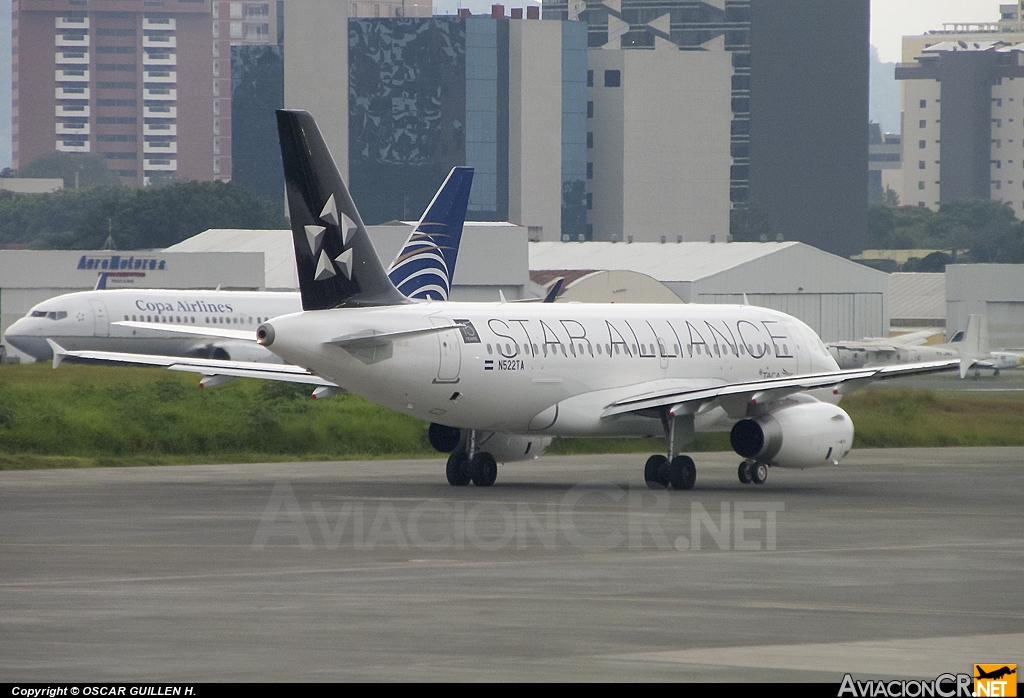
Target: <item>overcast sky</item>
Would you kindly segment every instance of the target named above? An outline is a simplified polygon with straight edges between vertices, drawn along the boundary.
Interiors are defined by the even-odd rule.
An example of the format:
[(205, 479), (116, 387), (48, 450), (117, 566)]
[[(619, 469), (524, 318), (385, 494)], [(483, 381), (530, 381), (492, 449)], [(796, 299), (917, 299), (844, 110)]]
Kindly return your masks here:
[[(941, 29), (943, 22), (993, 22), (998, 20), (1000, 0), (872, 0), (871, 27), (871, 43), (879, 49), (880, 58), (884, 62), (896, 62), (900, 61), (901, 37), (908, 34), (920, 34), (933, 29)], [(488, 0), (434, 0), (434, 11), (438, 14), (454, 14), (459, 7), (469, 8), (474, 14), (489, 13), (492, 2)], [(504, 0), (505, 9), (540, 3), (523, 0)]]
[(871, 44), (878, 48), (880, 59), (884, 62), (899, 62), (902, 36), (920, 34), (930, 30), (941, 29), (944, 22), (996, 22), (999, 17), (999, 0), (872, 0), (871, 19)]

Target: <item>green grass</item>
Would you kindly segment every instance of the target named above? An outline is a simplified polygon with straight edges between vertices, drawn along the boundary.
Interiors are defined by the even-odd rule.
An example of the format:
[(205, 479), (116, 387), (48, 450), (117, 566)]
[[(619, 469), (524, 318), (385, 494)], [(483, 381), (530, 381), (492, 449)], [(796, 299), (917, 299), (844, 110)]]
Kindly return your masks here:
[(1024, 393), (973, 393), (961, 391), (939, 392), (921, 390), (876, 388), (859, 391), (843, 398), (842, 406), (850, 415), (855, 425), (854, 446), (858, 448), (889, 447), (1024, 446)]
[(67, 365), (54, 372), (48, 365), (0, 366), (0, 467), (11, 468), (33, 460), (56, 467), (67, 457), (69, 464), (119, 464), (310, 459), (339, 459), (424, 456), (433, 453), (426, 439), (426, 424), (351, 395), (320, 401), (309, 400), (310, 387), (279, 382), (238, 380), (217, 389), (200, 390), (196, 376), (149, 368)]
[[(55, 372), (46, 364), (0, 365), (0, 470), (170, 464), (423, 457), (441, 457), (428, 445), (427, 424), (351, 395), (311, 402), (309, 386), (240, 379), (220, 388), (200, 390), (196, 376), (154, 368), (119, 367), (66, 364)], [(933, 392), (917, 390), (867, 389), (846, 397), (842, 403), (856, 424), (855, 447), (1024, 445), (1024, 393)], [(567, 454), (656, 452), (663, 448), (661, 439), (557, 439), (548, 453)], [(691, 451), (729, 450), (727, 434), (700, 434)]]

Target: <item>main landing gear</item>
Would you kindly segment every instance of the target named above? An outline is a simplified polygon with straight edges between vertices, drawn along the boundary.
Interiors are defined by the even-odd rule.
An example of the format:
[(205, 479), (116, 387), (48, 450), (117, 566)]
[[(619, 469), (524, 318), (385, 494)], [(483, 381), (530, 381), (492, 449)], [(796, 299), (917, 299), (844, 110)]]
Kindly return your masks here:
[(764, 463), (751, 460), (745, 460), (739, 464), (738, 475), (740, 482), (744, 484), (755, 484), (760, 485), (766, 482), (768, 474), (768, 466)]
[(692, 442), (694, 435), (694, 414), (678, 414), (682, 406), (663, 409), (661, 416), (666, 435), (668, 450), (667, 455), (653, 455), (647, 460), (644, 471), (645, 481), (650, 489), (664, 489), (671, 485), (672, 489), (689, 490), (694, 487), (696, 480), (696, 470), (694, 462), (690, 457), (678, 453), (683, 444)]
[(495, 483), (497, 475), (497, 464), (495, 458), (489, 453), (477, 450), (476, 431), (471, 429), (465, 447), (460, 444), (449, 456), (446, 467), (446, 474), (449, 484), (453, 486), (466, 486), (471, 482), (475, 485), (481, 487), (489, 487)]

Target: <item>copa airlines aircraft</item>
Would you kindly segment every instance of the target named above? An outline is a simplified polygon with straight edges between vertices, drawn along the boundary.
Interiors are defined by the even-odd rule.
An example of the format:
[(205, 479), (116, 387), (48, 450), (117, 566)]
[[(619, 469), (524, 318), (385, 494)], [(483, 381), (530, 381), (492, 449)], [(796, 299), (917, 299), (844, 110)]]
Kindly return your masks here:
[[(278, 121), (303, 310), (263, 322), (256, 331), (257, 341), (293, 366), (237, 365), (238, 374), (290, 380), (284, 370), (316, 376), (395, 410), (430, 422), (430, 443), (449, 455), (445, 475), (452, 486), (494, 484), (498, 463), (537, 457), (555, 436), (666, 436), (667, 452), (649, 457), (643, 474), (650, 487), (692, 488), (696, 480), (695, 463), (680, 452), (698, 431), (730, 431), (732, 447), (744, 458), (737, 471), (741, 482), (764, 483), (769, 466), (803, 468), (837, 463), (851, 451), (854, 429), (850, 418), (837, 404), (841, 394), (879, 378), (944, 370), (958, 366), (959, 361), (841, 371), (818, 336), (801, 321), (777, 311), (749, 306), (603, 304), (413, 303), (400, 293), (378, 261), (357, 210), (310, 114), (279, 110)], [(167, 357), (115, 357), (99, 352), (72, 352), (55, 345), (55, 364), (64, 356), (116, 358), (200, 371), (203, 363)], [(225, 328), (219, 336), (243, 340), (247, 334)]]
[[(116, 289), (65, 294), (38, 304), (8, 329), (4, 337), (9, 344), (40, 361), (52, 358), (48, 337), (68, 350), (94, 350), (215, 359), (229, 361), (280, 363), (280, 358), (253, 342), (256, 327), (266, 319), (302, 310), (299, 292), (265, 292)], [(448, 300), (473, 177), (473, 167), (456, 167), (451, 171), (389, 268), (389, 278), (408, 298)], [(204, 330), (241, 330), (245, 339), (225, 337)], [(133, 327), (122, 326), (118, 321), (144, 323)], [(193, 334), (177, 331), (184, 328), (197, 331)]]

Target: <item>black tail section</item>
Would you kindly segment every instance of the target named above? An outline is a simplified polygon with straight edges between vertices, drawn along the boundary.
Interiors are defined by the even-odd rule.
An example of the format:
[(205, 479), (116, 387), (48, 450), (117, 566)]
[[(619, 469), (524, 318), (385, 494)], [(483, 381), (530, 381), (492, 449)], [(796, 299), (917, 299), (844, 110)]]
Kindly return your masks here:
[(318, 310), (342, 306), (393, 305), (409, 302), (392, 284), (371, 243), (359, 214), (312, 116), (305, 111), (277, 110), (277, 118), (302, 304), (304, 310)]

